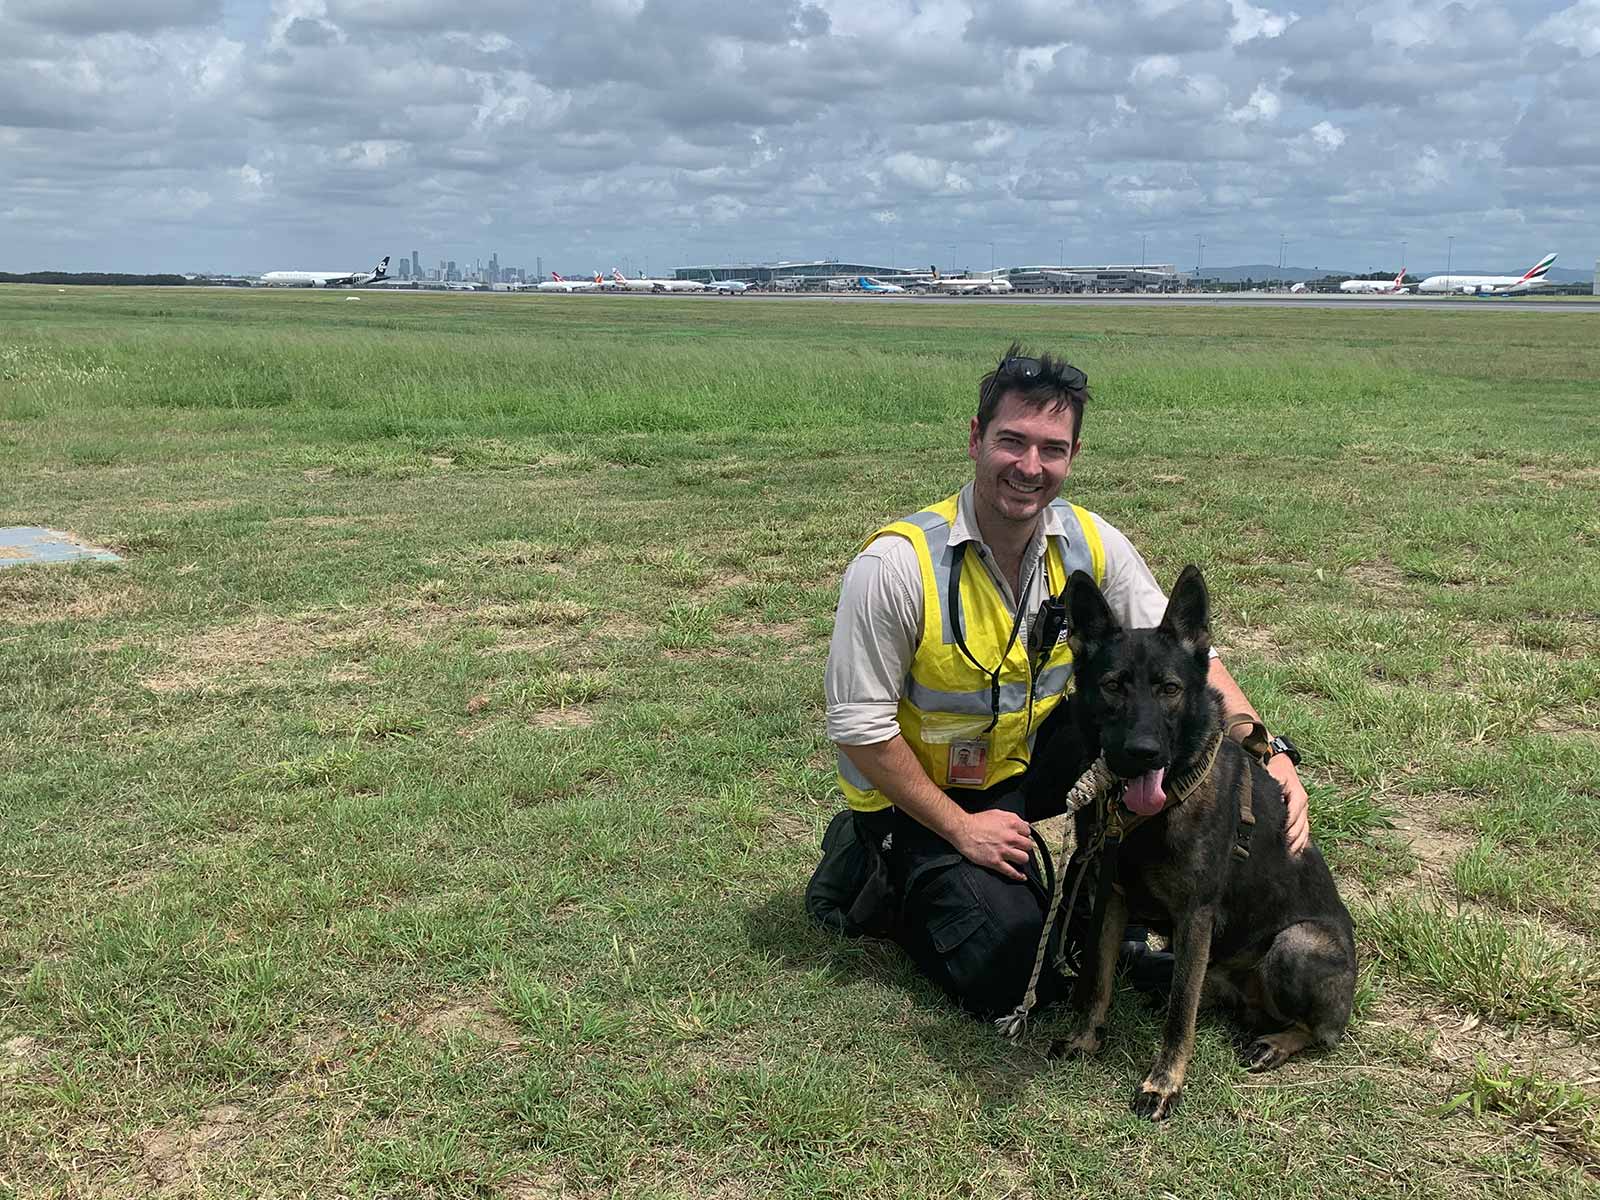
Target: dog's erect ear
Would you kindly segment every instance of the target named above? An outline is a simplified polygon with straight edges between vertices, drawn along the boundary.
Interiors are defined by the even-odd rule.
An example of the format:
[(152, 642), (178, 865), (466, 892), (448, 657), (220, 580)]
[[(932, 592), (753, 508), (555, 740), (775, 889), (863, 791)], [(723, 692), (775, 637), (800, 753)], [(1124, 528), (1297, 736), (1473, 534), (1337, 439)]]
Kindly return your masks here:
[(1208, 592), (1200, 570), (1191, 563), (1183, 569), (1172, 591), (1166, 611), (1159, 629), (1189, 652), (1206, 656), (1211, 647)]
[(1084, 571), (1078, 570), (1073, 572), (1069, 582), (1068, 605), (1069, 623), (1068, 628), (1070, 644), (1075, 658), (1083, 658), (1090, 648), (1121, 631), (1094, 579)]

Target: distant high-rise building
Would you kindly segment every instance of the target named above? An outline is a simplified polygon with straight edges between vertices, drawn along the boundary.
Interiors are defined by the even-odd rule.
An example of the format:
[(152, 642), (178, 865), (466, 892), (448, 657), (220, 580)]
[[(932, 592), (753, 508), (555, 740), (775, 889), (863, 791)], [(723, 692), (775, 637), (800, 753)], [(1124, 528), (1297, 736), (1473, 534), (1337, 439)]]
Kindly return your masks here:
[(460, 277), (456, 260), (448, 260), (446, 264), (446, 270), (445, 279), (448, 281), (459, 281)]
[(1597, 259), (1595, 265), (1595, 272), (1592, 287), (1592, 294), (1596, 296), (1600, 296), (1600, 259)]
[(421, 272), (419, 260), (418, 251), (414, 249), (411, 253), (411, 272), (414, 278), (421, 278)]
[(492, 284), (501, 282), (500, 271), (498, 260), (498, 251), (492, 252), (488, 270), (488, 282)]
[(401, 280), (408, 280), (411, 278), (410, 261), (405, 258), (401, 258), (398, 264), (398, 273), (397, 277)]

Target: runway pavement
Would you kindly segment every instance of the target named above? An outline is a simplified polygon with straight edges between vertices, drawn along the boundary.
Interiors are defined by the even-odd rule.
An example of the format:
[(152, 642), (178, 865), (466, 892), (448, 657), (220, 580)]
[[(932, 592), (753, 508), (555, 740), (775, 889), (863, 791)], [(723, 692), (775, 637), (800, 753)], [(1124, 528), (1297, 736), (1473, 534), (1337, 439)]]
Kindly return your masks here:
[(770, 302), (797, 299), (876, 304), (951, 304), (1079, 306), (1318, 308), (1332, 310), (1366, 309), (1456, 311), (1465, 312), (1600, 313), (1600, 300), (1510, 299), (1350, 296), (1311, 294), (1124, 294), (1112, 293), (1063, 295), (1047, 294), (1016, 294), (1000, 296), (868, 295), (857, 293), (782, 293), (762, 292), (727, 298)]

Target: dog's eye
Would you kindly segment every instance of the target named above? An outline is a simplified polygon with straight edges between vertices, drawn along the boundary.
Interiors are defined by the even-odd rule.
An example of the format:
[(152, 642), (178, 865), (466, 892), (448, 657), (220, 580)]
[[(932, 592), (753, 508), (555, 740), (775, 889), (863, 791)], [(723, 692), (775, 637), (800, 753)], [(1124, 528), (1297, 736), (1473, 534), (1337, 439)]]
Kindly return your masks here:
[(1160, 690), (1162, 694), (1169, 697), (1178, 695), (1183, 690), (1181, 685), (1173, 682), (1167, 682), (1162, 685)]
[(1103, 693), (1114, 695), (1120, 694), (1123, 690), (1123, 685), (1119, 680), (1110, 679), (1102, 681), (1100, 689)]

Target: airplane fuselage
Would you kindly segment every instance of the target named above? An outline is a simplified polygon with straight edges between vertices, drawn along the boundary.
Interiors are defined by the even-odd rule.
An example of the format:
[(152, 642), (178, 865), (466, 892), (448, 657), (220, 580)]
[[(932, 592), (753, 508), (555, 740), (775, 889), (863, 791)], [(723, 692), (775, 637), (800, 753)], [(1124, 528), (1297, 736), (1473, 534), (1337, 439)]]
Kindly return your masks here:
[(261, 276), (257, 286), (319, 288), (363, 285), (385, 279), (390, 258), (386, 255), (371, 272), (327, 271), (271, 271)]
[(1549, 281), (1543, 278), (1529, 278), (1509, 276), (1457, 275), (1441, 275), (1427, 278), (1419, 286), (1418, 291), (1426, 293), (1454, 293), (1488, 295), (1497, 294), (1506, 295), (1523, 293), (1549, 286)]

